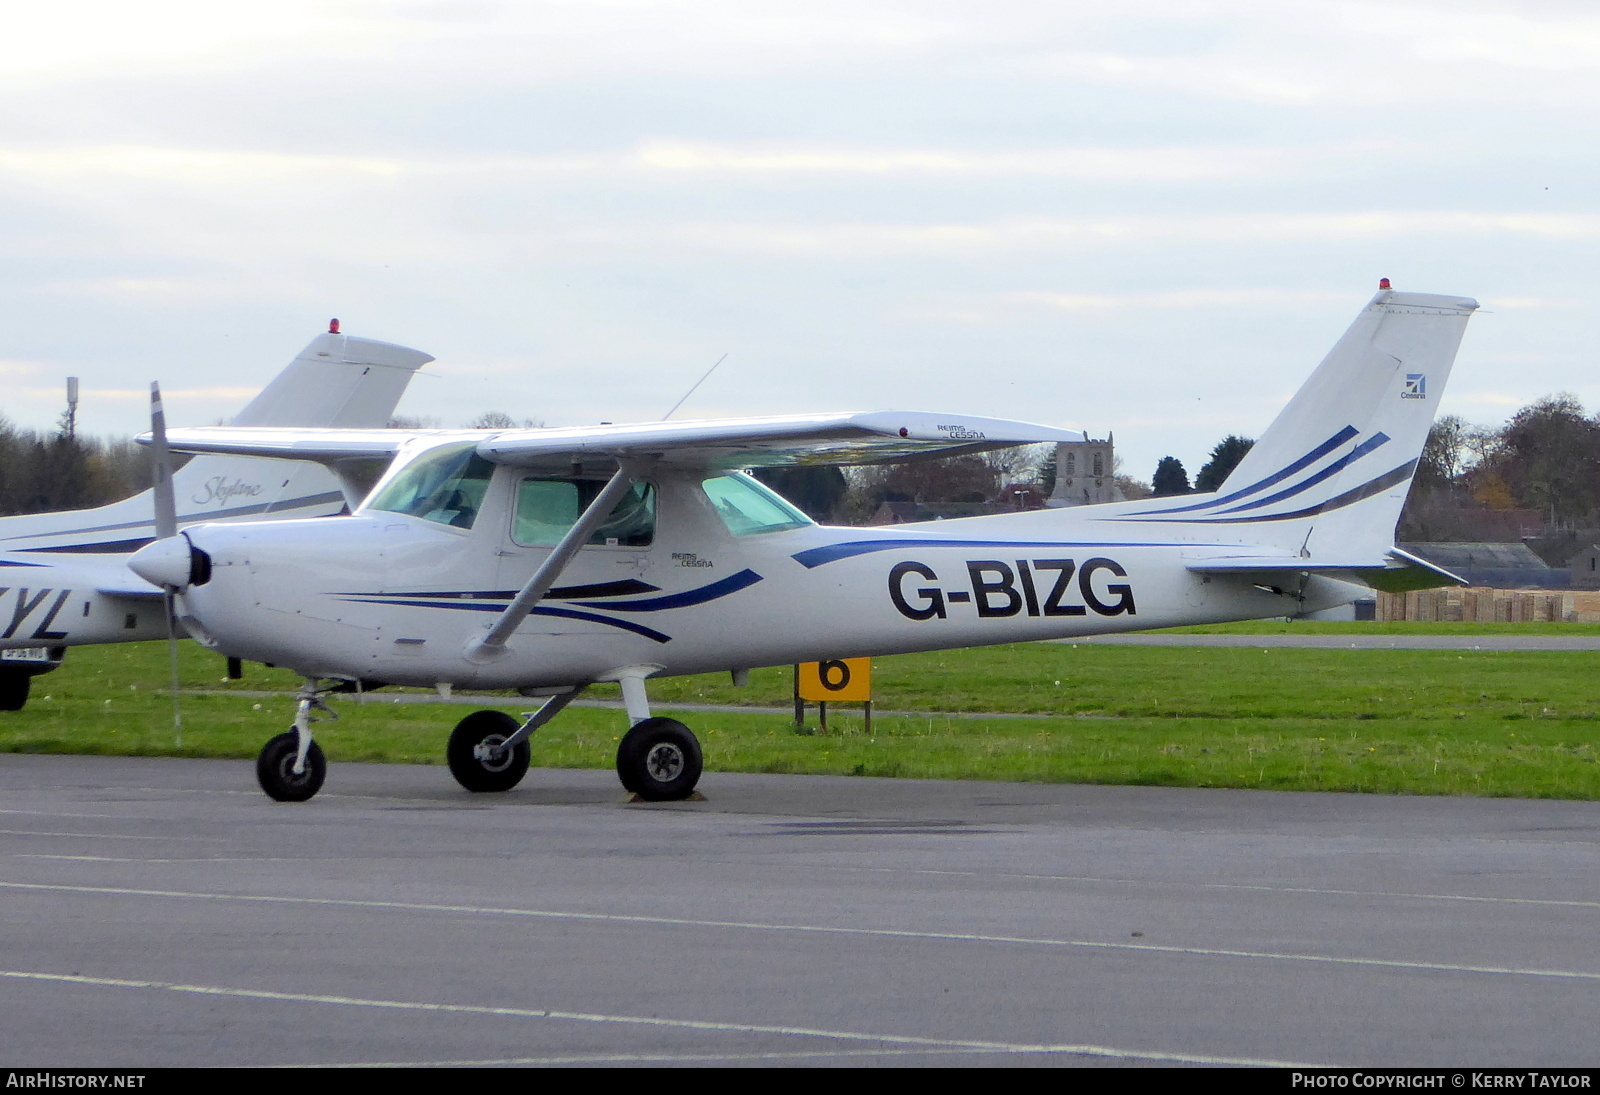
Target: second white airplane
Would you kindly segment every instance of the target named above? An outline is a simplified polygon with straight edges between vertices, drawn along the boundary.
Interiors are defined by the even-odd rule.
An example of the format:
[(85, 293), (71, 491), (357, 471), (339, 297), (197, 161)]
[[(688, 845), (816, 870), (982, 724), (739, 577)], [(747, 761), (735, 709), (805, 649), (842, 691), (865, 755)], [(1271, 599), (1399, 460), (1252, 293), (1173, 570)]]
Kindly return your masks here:
[[(0, 517), (0, 711), (23, 708), (34, 676), (58, 668), (68, 647), (156, 639), (168, 634), (163, 592), (127, 569), (128, 557), (155, 538), (151, 491), (96, 509)], [(414, 349), (338, 333), (336, 320), (328, 333), (318, 336), (234, 418), (234, 426), (379, 427), (388, 421), (416, 370), (434, 358)], [(178, 525), (221, 520), (277, 520), (335, 515), (356, 507), (382, 466), (372, 467), (364, 483), (356, 465), (331, 470), (316, 464), (230, 455), (195, 457), (172, 477)]]
[(887, 412), (417, 436), (389, 431), (197, 429), (173, 432), (174, 449), (323, 461), (398, 457), (353, 516), (313, 522), (197, 526), (139, 551), (130, 567), (179, 597), (181, 619), (198, 641), (230, 655), (291, 667), (305, 678), (294, 730), (270, 740), (258, 760), (258, 779), (274, 799), (306, 800), (320, 788), (326, 767), (310, 730), (323, 693), (352, 681), (522, 689), (551, 698), (525, 723), (491, 710), (468, 715), (449, 737), (450, 770), (468, 790), (501, 791), (516, 785), (530, 764), (529, 736), (595, 681), (620, 681), (631, 725), (616, 754), (622, 785), (650, 800), (686, 797), (702, 773), (699, 742), (682, 722), (650, 715), (646, 683), (651, 677), (855, 657), (1287, 615), (1343, 604), (1375, 589), (1423, 588), (1459, 580), (1394, 547), (1394, 528), (1474, 301), (1381, 290), (1216, 493), (872, 529), (819, 526), (738, 469), (772, 464), (867, 464), (1009, 445), (1082, 439), (1078, 432), (963, 415)]

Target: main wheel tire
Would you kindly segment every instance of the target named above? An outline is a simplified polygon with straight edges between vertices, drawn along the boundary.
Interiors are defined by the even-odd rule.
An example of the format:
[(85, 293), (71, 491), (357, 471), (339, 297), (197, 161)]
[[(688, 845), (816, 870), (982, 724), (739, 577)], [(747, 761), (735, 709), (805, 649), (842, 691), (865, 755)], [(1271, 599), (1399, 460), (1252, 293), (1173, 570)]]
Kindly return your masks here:
[(11, 671), (0, 672), (0, 711), (15, 711), (22, 710), (29, 696), (32, 674)]
[(523, 779), (530, 765), (532, 751), (526, 738), (509, 749), (495, 749), (490, 757), (478, 756), (479, 747), (497, 747), (513, 735), (522, 724), (504, 712), (484, 710), (469, 715), (458, 723), (452, 732), (447, 747), (447, 760), (451, 773), (464, 788), (473, 792), (502, 792), (512, 789)]
[(303, 772), (296, 774), (293, 770), (298, 751), (298, 733), (292, 730), (270, 739), (259, 753), (256, 768), (259, 785), (268, 796), (280, 802), (302, 802), (310, 799), (320, 790), (326, 775), (326, 762), (321, 748), (314, 740), (309, 747)]
[(693, 792), (702, 772), (702, 753), (697, 739), (684, 724), (670, 718), (650, 718), (637, 723), (622, 739), (617, 752), (617, 771), (624, 788), (649, 801), (668, 801), (686, 798)]

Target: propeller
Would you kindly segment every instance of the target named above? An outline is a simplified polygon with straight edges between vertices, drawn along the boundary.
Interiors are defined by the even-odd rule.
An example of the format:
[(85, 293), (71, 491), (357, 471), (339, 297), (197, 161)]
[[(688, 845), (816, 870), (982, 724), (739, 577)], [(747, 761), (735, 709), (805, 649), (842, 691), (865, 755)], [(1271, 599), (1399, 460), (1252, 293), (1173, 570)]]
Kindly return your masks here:
[(172, 468), (163, 407), (158, 383), (151, 382), (151, 447), (153, 464), (153, 489), (155, 534), (158, 540), (170, 538), (177, 534), (177, 516), (172, 481)]
[[(151, 445), (153, 473), (152, 493), (154, 510), (154, 523), (157, 543), (174, 540), (177, 536), (177, 516), (172, 478), (173, 472), (167, 440), (164, 412), (158, 383), (151, 382)], [(175, 623), (177, 583), (162, 582), (170, 663), (170, 689), (173, 705), (174, 728), (177, 747), (182, 748), (182, 723), (179, 693), (179, 659)]]

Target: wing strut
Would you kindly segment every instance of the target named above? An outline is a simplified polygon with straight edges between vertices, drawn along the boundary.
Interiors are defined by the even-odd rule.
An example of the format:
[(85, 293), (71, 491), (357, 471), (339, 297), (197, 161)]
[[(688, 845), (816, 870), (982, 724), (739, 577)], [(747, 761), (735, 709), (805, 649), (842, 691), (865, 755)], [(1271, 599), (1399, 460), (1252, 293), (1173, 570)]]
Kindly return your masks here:
[(491, 656), (500, 652), (506, 642), (555, 583), (571, 558), (603, 523), (633, 483), (625, 469), (620, 468), (608, 482), (500, 616), (488, 633), (469, 647), (468, 656)]

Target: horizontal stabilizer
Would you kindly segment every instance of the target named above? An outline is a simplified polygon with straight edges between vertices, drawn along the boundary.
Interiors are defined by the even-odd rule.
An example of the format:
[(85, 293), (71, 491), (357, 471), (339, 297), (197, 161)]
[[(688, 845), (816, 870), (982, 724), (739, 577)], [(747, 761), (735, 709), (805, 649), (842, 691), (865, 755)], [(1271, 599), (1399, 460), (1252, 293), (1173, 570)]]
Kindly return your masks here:
[(1391, 564), (1386, 573), (1395, 584), (1382, 586), (1373, 581), (1374, 587), (1389, 592), (1403, 592), (1411, 590), (1433, 588), (1449, 585), (1469, 586), (1468, 580), (1395, 546), (1388, 554)]
[(1339, 561), (1317, 560), (1287, 556), (1243, 556), (1207, 559), (1189, 563), (1186, 569), (1199, 574), (1246, 579), (1259, 578), (1265, 583), (1292, 574), (1314, 574), (1362, 583), (1376, 590), (1393, 593), (1452, 585), (1466, 586), (1467, 580), (1395, 547), (1380, 561)]
[(124, 573), (109, 581), (97, 583), (95, 591), (98, 595), (114, 598), (140, 601), (149, 600), (161, 600), (166, 596), (162, 590), (124, 569)]

